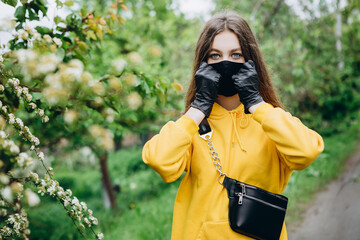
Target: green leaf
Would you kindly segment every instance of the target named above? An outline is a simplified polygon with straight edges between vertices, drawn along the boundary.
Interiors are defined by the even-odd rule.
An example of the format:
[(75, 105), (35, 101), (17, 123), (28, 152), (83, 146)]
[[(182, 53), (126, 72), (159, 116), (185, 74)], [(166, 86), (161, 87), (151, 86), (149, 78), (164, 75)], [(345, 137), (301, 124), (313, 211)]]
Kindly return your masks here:
[(16, 31), (17, 29), (17, 31), (22, 28), (22, 24), (20, 23), (18, 23), (15, 28)]
[(2, 2), (13, 7), (16, 7), (18, 1), (16, 0), (1, 0)]
[(67, 0), (67, 2), (66, 0), (64, 4), (69, 7), (73, 6), (74, 4), (75, 3), (71, 0)]
[(42, 35), (51, 33), (51, 30), (50, 29), (45, 27), (38, 26), (34, 28)]
[(14, 15), (16, 19), (17, 17), (17, 19), (22, 22), (25, 21), (26, 8), (23, 6), (19, 6), (16, 10)]
[(29, 12), (29, 20), (39, 20), (39, 17), (37, 13), (32, 9), (31, 9), (27, 12)]
[(80, 11), (83, 17), (84, 16), (87, 14), (87, 9), (84, 7), (82, 7)]
[(45, 0), (35, 0), (33, 3), (37, 5), (37, 8), (35, 9), (42, 11), (44, 15), (45, 16), (46, 16), (47, 10), (47, 1)]
[(54, 21), (57, 26), (60, 22), (63, 22), (63, 19), (61, 17), (57, 16), (55, 18), (54, 16)]
[(56, 0), (56, 3), (57, 7), (62, 8), (64, 4), (59, 0)]
[(47, 7), (45, 6), (41, 6), (43, 5), (39, 6), (40, 10), (41, 11), (42, 11), (44, 16), (46, 16), (47, 12)]
[(95, 31), (90, 30), (88, 31), (87, 32), (87, 37), (93, 40), (97, 40), (96, 36), (94, 32)]

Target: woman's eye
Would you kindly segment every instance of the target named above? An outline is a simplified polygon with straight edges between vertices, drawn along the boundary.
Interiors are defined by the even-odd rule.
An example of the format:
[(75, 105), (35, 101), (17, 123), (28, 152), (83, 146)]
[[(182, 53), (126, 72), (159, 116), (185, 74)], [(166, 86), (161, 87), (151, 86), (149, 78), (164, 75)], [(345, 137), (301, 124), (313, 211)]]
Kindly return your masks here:
[(220, 55), (218, 54), (212, 54), (208, 57), (210, 58), (216, 60), (214, 59), (219, 59), (220, 57)]
[(232, 56), (234, 58), (241, 58), (242, 56), (242, 54), (238, 53), (233, 53)]

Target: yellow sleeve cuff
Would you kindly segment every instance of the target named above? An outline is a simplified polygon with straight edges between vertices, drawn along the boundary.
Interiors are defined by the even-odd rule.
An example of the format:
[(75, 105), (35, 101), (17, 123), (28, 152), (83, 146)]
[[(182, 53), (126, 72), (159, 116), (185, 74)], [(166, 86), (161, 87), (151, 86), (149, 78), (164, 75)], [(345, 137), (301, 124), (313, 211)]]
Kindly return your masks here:
[(195, 134), (196, 134), (199, 128), (199, 127), (192, 118), (191, 118), (187, 116), (183, 115), (183, 116), (179, 118), (176, 122), (181, 128), (185, 130), (191, 139)]
[(260, 105), (255, 111), (253, 115), (253, 119), (262, 124), (263, 119), (265, 118), (269, 111), (270, 111), (275, 108), (270, 104), (268, 103), (263, 103), (265, 104)]

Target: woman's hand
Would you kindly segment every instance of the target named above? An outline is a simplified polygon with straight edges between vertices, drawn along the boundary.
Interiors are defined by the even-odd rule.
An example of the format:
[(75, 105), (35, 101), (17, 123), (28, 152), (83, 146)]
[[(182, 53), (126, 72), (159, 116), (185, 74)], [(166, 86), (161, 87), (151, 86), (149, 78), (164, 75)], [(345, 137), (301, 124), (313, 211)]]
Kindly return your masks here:
[(258, 78), (254, 63), (251, 59), (247, 62), (243, 66), (239, 71), (239, 72), (233, 75), (232, 79), (241, 101), (244, 105), (245, 113), (250, 113), (249, 108), (256, 104), (263, 102), (263, 99), (260, 94), (258, 90), (259, 83), (258, 82)]
[(199, 109), (207, 117), (210, 115), (213, 105), (216, 99), (219, 85), (220, 74), (210, 65), (205, 62), (201, 62), (199, 69), (196, 71), (195, 75), (196, 91), (195, 96), (195, 100), (191, 103), (191, 107)]

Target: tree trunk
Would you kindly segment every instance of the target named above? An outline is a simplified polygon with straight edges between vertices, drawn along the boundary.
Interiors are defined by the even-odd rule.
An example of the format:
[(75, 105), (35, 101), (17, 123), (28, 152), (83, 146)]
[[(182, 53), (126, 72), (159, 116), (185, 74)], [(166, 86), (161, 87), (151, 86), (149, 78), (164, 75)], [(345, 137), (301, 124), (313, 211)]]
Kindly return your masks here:
[(342, 43), (341, 39), (342, 33), (342, 13), (340, 7), (340, 2), (341, 1), (337, 0), (336, 13), (336, 20), (335, 31), (336, 43), (336, 47), (338, 58), (338, 69), (341, 70), (344, 68), (344, 62), (342, 52)]
[[(102, 182), (104, 198), (104, 204), (105, 208), (109, 208), (110, 205), (112, 209), (116, 210), (118, 209), (116, 200), (115, 196), (110, 177), (109, 172), (107, 166), (107, 159), (108, 155), (106, 154), (104, 155), (99, 157), (100, 161), (101, 170), (102, 174)], [(110, 204), (107, 203), (111, 202), (110, 203)]]
[(271, 21), (278, 12), (279, 11), (281, 7), (284, 2), (284, 0), (278, 0), (276, 4), (273, 9), (269, 13), (266, 17), (264, 21), (264, 25), (263, 23), (264, 29), (265, 29), (269, 27), (271, 23)]

